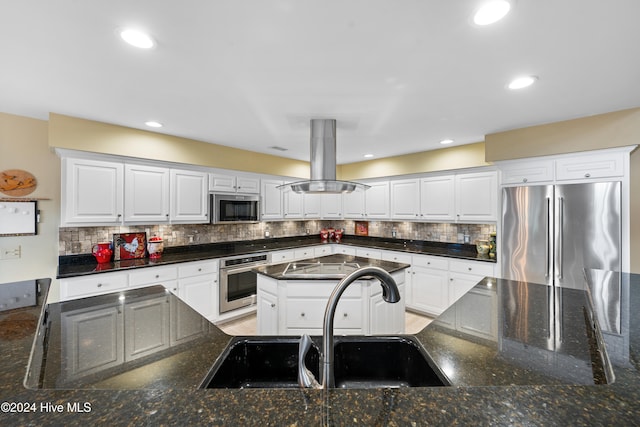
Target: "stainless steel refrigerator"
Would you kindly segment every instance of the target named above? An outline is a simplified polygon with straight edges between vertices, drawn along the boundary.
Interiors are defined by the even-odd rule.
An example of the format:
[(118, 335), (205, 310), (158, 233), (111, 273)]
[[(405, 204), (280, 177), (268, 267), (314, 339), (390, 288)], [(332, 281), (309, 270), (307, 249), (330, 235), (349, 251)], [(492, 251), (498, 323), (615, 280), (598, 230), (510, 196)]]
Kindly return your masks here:
[(583, 268), (589, 268), (616, 271), (621, 270), (621, 182), (603, 182), (597, 183), (512, 187), (503, 189), (502, 210), (502, 278), (572, 288), (583, 288)]

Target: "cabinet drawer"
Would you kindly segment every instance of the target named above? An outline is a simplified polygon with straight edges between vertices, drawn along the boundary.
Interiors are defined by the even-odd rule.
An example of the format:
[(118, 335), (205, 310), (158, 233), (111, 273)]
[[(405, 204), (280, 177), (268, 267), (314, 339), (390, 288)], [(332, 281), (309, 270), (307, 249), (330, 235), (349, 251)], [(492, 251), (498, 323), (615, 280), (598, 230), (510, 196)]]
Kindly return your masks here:
[[(338, 282), (337, 278), (335, 281), (318, 280), (317, 283), (303, 282), (287, 282), (287, 297), (304, 297), (319, 296), (328, 298), (333, 291)], [(347, 287), (341, 297), (360, 297), (362, 294), (362, 282), (356, 281)], [(323, 310), (326, 303), (326, 299), (323, 304)]]
[(292, 249), (287, 251), (278, 251), (271, 254), (271, 262), (273, 263), (277, 263), (289, 261), (294, 259), (295, 253)]
[(342, 254), (355, 256), (356, 254), (356, 248), (349, 246), (339, 245), (335, 245), (334, 253), (338, 254)]
[(523, 184), (553, 181), (553, 162), (546, 160), (548, 161), (534, 161), (523, 163), (511, 164), (500, 168), (501, 172), (501, 181), (503, 185), (510, 184)]
[[(317, 298), (301, 299), (291, 299), (287, 302), (286, 317), (286, 321), (287, 327), (314, 328), (322, 327), (326, 302), (326, 300)], [(339, 302), (335, 314), (334, 327), (339, 328), (360, 328), (362, 323), (361, 314), (361, 301), (345, 299)]]
[(447, 270), (449, 269), (449, 259), (443, 257), (423, 256), (415, 256), (415, 254), (412, 258), (412, 265), (417, 266), (436, 269)]
[(303, 248), (301, 249), (296, 249), (294, 253), (295, 259), (305, 259), (314, 257), (314, 248)]
[(93, 295), (104, 294), (128, 288), (127, 287), (128, 277), (127, 273), (103, 273), (80, 278), (61, 279), (60, 284), (61, 301)]
[(400, 263), (411, 264), (412, 262), (412, 257), (410, 254), (388, 251), (382, 252), (382, 259), (388, 261), (396, 262)]
[(130, 273), (129, 274), (129, 287), (137, 287), (149, 284), (165, 282), (165, 281), (174, 280), (177, 278), (177, 268), (174, 266), (169, 266), (165, 267), (161, 267), (143, 268)]
[(382, 258), (382, 252), (379, 250), (364, 248), (357, 248), (356, 251), (356, 256), (361, 257), (375, 259), (381, 260)]
[(218, 262), (214, 260), (209, 261), (193, 262), (178, 265), (178, 276), (181, 278), (190, 277), (205, 274), (209, 274), (214, 273), (218, 271)]
[(314, 257), (319, 257), (329, 255), (332, 253), (331, 249), (332, 248), (328, 245), (324, 246), (317, 246), (313, 248), (314, 253)]
[(450, 262), (450, 271), (454, 272), (470, 274), (481, 276), (494, 276), (494, 265), (490, 263), (468, 261), (452, 260)]
[(624, 173), (624, 153), (610, 153), (602, 154), (578, 156), (570, 159), (561, 159), (556, 161), (556, 178), (559, 180), (582, 179), (589, 179), (622, 176)]

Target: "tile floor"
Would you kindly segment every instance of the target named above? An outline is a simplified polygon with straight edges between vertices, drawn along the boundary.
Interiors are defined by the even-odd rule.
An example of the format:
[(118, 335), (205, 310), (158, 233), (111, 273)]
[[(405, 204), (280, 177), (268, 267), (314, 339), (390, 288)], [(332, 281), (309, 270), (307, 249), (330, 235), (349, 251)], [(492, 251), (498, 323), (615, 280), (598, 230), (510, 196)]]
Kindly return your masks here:
[[(256, 315), (255, 314), (218, 325), (225, 333), (232, 335), (256, 335), (257, 328), (256, 321)], [(417, 333), (430, 323), (434, 319), (419, 314), (407, 311), (405, 314), (405, 332), (409, 334)]]

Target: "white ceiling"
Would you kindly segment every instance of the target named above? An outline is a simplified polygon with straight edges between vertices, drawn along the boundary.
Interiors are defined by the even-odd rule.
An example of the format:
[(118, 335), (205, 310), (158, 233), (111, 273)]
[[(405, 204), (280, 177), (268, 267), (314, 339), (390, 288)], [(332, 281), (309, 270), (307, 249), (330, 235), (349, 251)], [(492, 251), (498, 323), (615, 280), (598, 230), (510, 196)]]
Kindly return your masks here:
[[(508, 17), (489, 27), (477, 27), (469, 22), (479, 0), (111, 0), (0, 0), (0, 111), (44, 119), (52, 112), (142, 129), (146, 120), (162, 121), (164, 133), (303, 160), (309, 159), (309, 119), (334, 117), (338, 122), (338, 163), (361, 161), (365, 153), (373, 153), (376, 158), (440, 148), (439, 140), (450, 137), (458, 144), (477, 142), (490, 133), (640, 106), (640, 0), (517, 0)], [(155, 49), (142, 51), (122, 43), (115, 29), (131, 25), (149, 31), (157, 41)], [(515, 93), (504, 88), (510, 79), (523, 73), (540, 76), (537, 85)], [(272, 146), (288, 148), (286, 152), (273, 151)]]

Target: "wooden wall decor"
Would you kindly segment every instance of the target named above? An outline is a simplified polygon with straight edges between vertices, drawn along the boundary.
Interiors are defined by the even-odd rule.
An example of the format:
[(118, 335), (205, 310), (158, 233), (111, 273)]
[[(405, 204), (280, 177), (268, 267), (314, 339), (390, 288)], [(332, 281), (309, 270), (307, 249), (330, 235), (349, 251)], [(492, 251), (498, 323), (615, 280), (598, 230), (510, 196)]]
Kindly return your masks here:
[(30, 173), (26, 171), (17, 169), (11, 169), (0, 172), (0, 192), (9, 196), (16, 197), (26, 196), (36, 190), (37, 184), (36, 178)]

